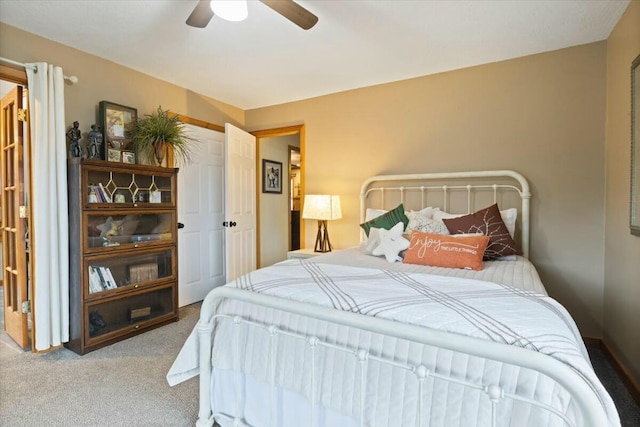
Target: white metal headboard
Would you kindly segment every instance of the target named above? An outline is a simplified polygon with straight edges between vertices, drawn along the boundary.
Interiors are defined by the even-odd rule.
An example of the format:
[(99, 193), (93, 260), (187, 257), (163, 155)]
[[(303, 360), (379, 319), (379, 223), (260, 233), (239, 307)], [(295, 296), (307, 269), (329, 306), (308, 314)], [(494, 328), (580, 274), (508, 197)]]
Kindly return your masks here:
[[(436, 203), (429, 203), (429, 206), (438, 207), (447, 211), (451, 195), (455, 192), (460, 193), (466, 193), (467, 203), (467, 214), (487, 206), (475, 206), (476, 192), (481, 191), (493, 191), (493, 203), (497, 203), (501, 192), (508, 191), (517, 193), (520, 198), (519, 216), (520, 232), (520, 244), (525, 257), (529, 258), (530, 232), (530, 201), (531, 195), (528, 182), (520, 173), (509, 170), (499, 170), (497, 171), (479, 171), (465, 172), (380, 175), (371, 177), (364, 181), (360, 194), (360, 223), (364, 222), (367, 208), (391, 209), (396, 206), (386, 206), (385, 202), (391, 194), (401, 203), (405, 204), (405, 210), (426, 208), (428, 198), (434, 193), (441, 193), (440, 202)], [(406, 206), (406, 202), (410, 193), (419, 193), (419, 207), (415, 201), (413, 206)], [(372, 196), (378, 194), (377, 206), (372, 206)], [(500, 206), (501, 210), (509, 206)]]

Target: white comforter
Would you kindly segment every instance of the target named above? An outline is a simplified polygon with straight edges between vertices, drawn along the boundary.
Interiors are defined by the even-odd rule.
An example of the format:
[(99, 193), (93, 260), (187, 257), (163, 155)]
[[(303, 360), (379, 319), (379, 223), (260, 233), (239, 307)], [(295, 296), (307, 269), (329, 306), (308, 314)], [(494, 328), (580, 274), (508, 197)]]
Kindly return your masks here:
[[(249, 274), (227, 285), (279, 297), (446, 331), (520, 347), (546, 354), (565, 363), (585, 378), (599, 398), (612, 426), (621, 425), (613, 403), (593, 371), (576, 326), (564, 308), (551, 298), (534, 292), (479, 280), (311, 262), (303, 260), (290, 260)], [(289, 330), (357, 348), (367, 347), (372, 354), (386, 356), (415, 366), (421, 364), (436, 372), (453, 372), (454, 377), (477, 379), (478, 384), (499, 383), (506, 391), (532, 396), (574, 417), (571, 397), (548, 378), (534, 372), (452, 352), (366, 334), (344, 331), (321, 322), (236, 301), (227, 301), (219, 307), (218, 312), (241, 316)], [(216, 368), (230, 371), (241, 370), (259, 381), (269, 383), (269, 364), (264, 361), (269, 344), (265, 333), (245, 330), (239, 338), (231, 322), (220, 322), (214, 341), (213, 364)], [(415, 379), (401, 372), (380, 368), (368, 370), (367, 377), (369, 384), (376, 384), (376, 391), (367, 401), (370, 425), (408, 425), (416, 419), (415, 399), (406, 398), (415, 387)], [(463, 426), (484, 425), (489, 416), (488, 405), (481, 404), (481, 394), (439, 383), (430, 381), (426, 397), (431, 411), (425, 416), (430, 425)], [(343, 356), (326, 351), (321, 372), (323, 384), (322, 405), (357, 419), (359, 412), (359, 392), (353, 385), (357, 378), (357, 363), (346, 363)], [(276, 385), (310, 397), (309, 380), (290, 368), (296, 366), (304, 371), (309, 369), (297, 354), (305, 352), (304, 343), (284, 339), (279, 342), (280, 362), (277, 366)], [(564, 425), (558, 419), (540, 411), (513, 405), (501, 405), (499, 416), (509, 426)], [(194, 330), (167, 377), (171, 384), (197, 374), (197, 336)]]

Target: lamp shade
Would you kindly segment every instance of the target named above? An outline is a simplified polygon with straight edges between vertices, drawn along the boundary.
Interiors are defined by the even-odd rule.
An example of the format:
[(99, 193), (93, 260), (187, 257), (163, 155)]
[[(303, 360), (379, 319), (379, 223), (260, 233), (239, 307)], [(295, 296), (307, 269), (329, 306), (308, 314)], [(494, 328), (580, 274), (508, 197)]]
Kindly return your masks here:
[(302, 218), (306, 219), (327, 220), (333, 220), (342, 218), (340, 199), (339, 195), (305, 195), (304, 201), (304, 205), (302, 214)]
[(223, 19), (236, 22), (245, 20), (248, 15), (247, 0), (212, 0), (210, 4), (211, 9), (214, 13), (216, 15)]

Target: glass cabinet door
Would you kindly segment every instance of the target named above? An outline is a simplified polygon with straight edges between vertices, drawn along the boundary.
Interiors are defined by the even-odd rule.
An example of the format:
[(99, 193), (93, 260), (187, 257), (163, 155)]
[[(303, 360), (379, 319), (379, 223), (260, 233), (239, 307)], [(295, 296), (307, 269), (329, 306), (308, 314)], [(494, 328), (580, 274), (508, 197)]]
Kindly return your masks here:
[(175, 279), (175, 248), (152, 251), (119, 253), (115, 256), (111, 255), (98, 256), (85, 258), (84, 267), (85, 281), (84, 279), (85, 298), (89, 298), (98, 293), (122, 288), (133, 289), (154, 284), (167, 279)]
[(128, 213), (121, 211), (108, 211), (85, 212), (85, 221), (84, 240), (85, 250), (104, 250), (122, 246), (140, 247), (145, 245), (175, 242), (176, 238), (175, 234), (176, 224), (175, 211), (155, 211), (147, 213), (139, 213), (145, 211), (138, 211), (134, 213)]
[(171, 317), (175, 315), (176, 306), (175, 293), (171, 285), (155, 288), (123, 298), (100, 300), (87, 304), (85, 314), (85, 323), (90, 326), (85, 330), (85, 338), (89, 345), (120, 335), (124, 335)]
[(102, 208), (105, 204), (122, 205), (126, 204), (136, 206), (143, 204), (175, 204), (173, 188), (174, 188), (173, 175), (134, 173), (124, 171), (95, 169), (87, 168), (85, 178), (85, 205), (90, 206), (95, 203), (100, 203)]

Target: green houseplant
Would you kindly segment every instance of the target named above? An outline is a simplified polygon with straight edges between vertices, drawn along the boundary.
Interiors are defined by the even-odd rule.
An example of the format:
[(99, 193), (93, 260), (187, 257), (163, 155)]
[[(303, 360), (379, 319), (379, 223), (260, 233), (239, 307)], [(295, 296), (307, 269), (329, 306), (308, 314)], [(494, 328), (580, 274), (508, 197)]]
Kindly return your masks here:
[(175, 114), (169, 114), (169, 110), (163, 110), (160, 105), (156, 111), (151, 114), (145, 114), (143, 118), (137, 120), (133, 137), (133, 145), (139, 158), (145, 158), (152, 164), (156, 162), (161, 165), (166, 155), (168, 148), (171, 148), (178, 163), (187, 163), (191, 161), (192, 149), (191, 143), (193, 139), (187, 135), (183, 124)]

